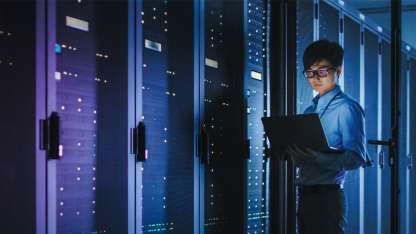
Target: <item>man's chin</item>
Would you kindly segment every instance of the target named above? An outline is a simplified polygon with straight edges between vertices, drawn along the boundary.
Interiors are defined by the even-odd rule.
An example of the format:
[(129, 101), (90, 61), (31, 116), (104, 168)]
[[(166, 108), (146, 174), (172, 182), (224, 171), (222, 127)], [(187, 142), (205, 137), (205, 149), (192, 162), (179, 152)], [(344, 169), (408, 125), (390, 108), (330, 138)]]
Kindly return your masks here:
[(322, 91), (322, 87), (319, 85), (313, 87), (316, 92), (321, 92)]

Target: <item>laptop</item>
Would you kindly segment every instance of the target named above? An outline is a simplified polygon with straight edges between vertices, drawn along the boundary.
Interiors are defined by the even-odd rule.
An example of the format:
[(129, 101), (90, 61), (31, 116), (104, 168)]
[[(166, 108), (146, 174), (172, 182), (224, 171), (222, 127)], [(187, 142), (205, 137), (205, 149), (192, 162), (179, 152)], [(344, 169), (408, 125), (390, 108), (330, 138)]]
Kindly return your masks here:
[(314, 113), (312, 114), (293, 115), (277, 117), (263, 117), (262, 120), (265, 132), (271, 144), (271, 149), (276, 152), (284, 152), (289, 145), (296, 145), (302, 149), (310, 148), (317, 151), (329, 153), (342, 153), (343, 150), (330, 148), (321, 123), (318, 114)]

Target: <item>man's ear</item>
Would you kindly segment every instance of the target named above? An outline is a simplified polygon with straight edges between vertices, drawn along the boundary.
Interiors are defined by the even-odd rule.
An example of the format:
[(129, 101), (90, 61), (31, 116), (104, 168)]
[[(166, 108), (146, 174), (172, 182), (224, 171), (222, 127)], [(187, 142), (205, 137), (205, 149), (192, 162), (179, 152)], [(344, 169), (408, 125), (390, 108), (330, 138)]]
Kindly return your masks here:
[(340, 77), (342, 70), (342, 66), (338, 66), (336, 69), (337, 76)]

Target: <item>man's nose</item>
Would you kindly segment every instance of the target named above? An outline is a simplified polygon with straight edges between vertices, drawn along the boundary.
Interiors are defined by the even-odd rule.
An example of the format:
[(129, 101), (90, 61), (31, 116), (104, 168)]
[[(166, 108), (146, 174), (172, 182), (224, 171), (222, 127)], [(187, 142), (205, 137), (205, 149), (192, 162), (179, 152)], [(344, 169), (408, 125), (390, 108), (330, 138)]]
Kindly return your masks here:
[(316, 73), (313, 78), (313, 79), (316, 83), (317, 80), (319, 83), (320, 79), (320, 78)]

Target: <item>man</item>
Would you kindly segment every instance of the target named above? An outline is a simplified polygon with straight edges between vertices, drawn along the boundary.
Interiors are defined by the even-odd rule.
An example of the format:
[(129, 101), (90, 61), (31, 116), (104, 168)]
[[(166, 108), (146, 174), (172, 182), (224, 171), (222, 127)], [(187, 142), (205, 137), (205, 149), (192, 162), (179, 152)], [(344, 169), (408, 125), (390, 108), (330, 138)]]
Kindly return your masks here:
[(299, 169), (299, 187), (298, 226), (300, 234), (331, 234), (344, 233), (346, 222), (346, 202), (343, 187), (346, 171), (359, 168), (365, 164), (366, 160), (364, 113), (360, 105), (350, 97), (342, 92), (337, 83), (342, 70), (343, 50), (339, 44), (325, 40), (320, 40), (313, 43), (305, 50), (303, 58), (304, 69), (304, 75), (313, 89), (319, 94), (313, 99), (313, 104), (305, 110), (305, 114), (310, 113), (318, 113), (330, 147), (342, 150), (342, 153), (324, 153), (315, 151), (311, 149), (301, 149), (296, 146), (288, 147), (287, 153)]

